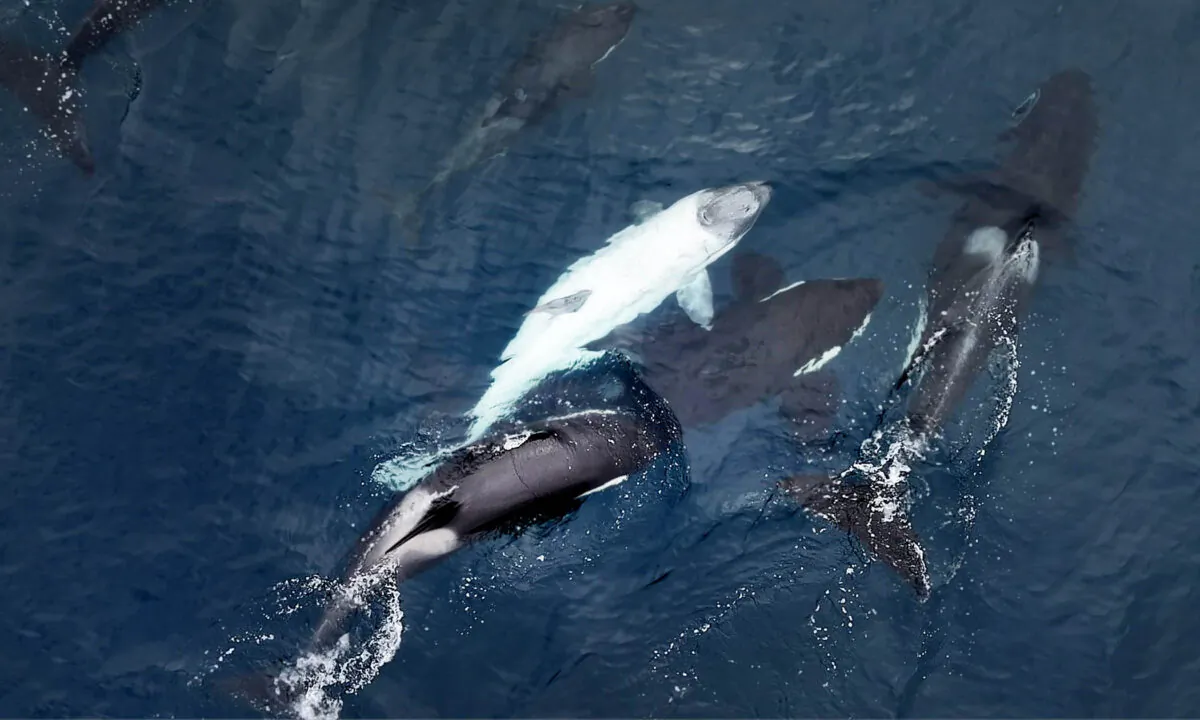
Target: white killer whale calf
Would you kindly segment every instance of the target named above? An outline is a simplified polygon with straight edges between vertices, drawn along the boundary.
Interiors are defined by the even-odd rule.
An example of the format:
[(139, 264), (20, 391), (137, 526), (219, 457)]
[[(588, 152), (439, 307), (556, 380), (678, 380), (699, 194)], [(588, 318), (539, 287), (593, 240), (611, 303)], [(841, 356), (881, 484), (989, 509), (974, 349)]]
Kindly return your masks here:
[(81, 103), (82, 94), (78, 84), (78, 76), (85, 59), (101, 50), (117, 35), (133, 26), (168, 0), (98, 0), (63, 49), (57, 53), (39, 53), (13, 40), (0, 39), (0, 84), (7, 88), (43, 125), (43, 133), (63, 156), (71, 161), (87, 176), (94, 174), (95, 164), (90, 148)]
[(615, 329), (658, 307), (668, 296), (675, 294), (681, 307), (696, 324), (709, 328), (714, 317), (712, 290), (706, 267), (731, 250), (750, 229), (768, 202), (772, 193), (765, 183), (753, 182), (698, 191), (612, 235), (598, 251), (573, 263), (541, 296), (501, 355), (501, 364), (491, 372), (491, 384), (467, 415), (472, 419), (467, 442), (477, 441), (492, 424), (506, 415), (525, 394), (550, 374), (598, 356), (585, 347), (609, 334)]
[[(786, 284), (783, 270), (773, 259), (754, 253), (741, 253), (733, 259), (734, 302), (716, 314), (709, 331), (684, 318), (675, 318), (646, 334), (646, 339), (623, 347), (640, 366), (642, 380), (667, 400), (684, 429), (704, 426), (718, 421), (736, 411), (780, 395), (780, 409), (788, 418), (814, 432), (826, 429), (837, 404), (836, 382), (821, 370), (846, 346), (864, 331), (884, 289), (880, 279), (822, 279)], [(610, 345), (609, 337), (595, 344)]]
[(1025, 116), (1005, 134), (1015, 141), (1012, 151), (993, 175), (961, 186), (968, 196), (936, 250), (927, 291), (928, 318), (915, 351), (897, 383), (897, 389), (912, 384), (905, 415), (876, 435), (887, 439), (884, 447), (868, 439), (857, 462), (835, 478), (807, 474), (782, 481), (781, 486), (813, 513), (853, 533), (868, 550), (901, 575), (923, 600), (931, 593), (931, 582), (924, 549), (908, 517), (907, 476), (946, 422), (955, 413), (996, 345), (1015, 341), (1028, 296), (1038, 276), (1043, 247), (1064, 241), (1069, 219), (1074, 215), (1095, 144), (1097, 121), (1090, 77), (1079, 69), (1068, 69), (1052, 76), (1018, 109)]
[[(367, 574), (383, 571), (403, 582), (472, 541), (524, 522), (542, 521), (571, 513), (586, 496), (618, 485), (644, 469), (681, 436), (678, 422), (663, 403), (634, 411), (623, 409), (597, 409), (541, 421), (458, 450), (415, 487), (392, 500), (383, 508), (352, 550), (344, 576), (348, 583)], [(347, 599), (331, 603), (312, 638), (313, 648), (324, 648), (339, 638), (352, 605)]]
[(443, 188), (450, 178), (502, 153), (525, 128), (540, 122), (567, 98), (586, 94), (591, 89), (594, 68), (611, 54), (627, 35), (637, 10), (635, 3), (624, 0), (598, 5), (582, 5), (558, 21), (552, 28), (535, 39), (512, 67), (467, 131), (442, 161), (434, 177), (418, 192), (406, 196), (394, 204), (392, 214), (402, 222), (402, 231), (410, 244), (419, 240), (422, 212), (427, 198), (435, 191)]

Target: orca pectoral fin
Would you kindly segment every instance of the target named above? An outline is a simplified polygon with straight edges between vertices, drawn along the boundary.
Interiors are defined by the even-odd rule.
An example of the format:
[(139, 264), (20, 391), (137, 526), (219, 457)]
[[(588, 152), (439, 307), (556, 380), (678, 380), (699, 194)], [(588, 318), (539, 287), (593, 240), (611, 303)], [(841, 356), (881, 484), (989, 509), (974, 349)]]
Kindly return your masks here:
[(709, 276), (707, 270), (701, 270), (693, 279), (676, 292), (676, 296), (678, 303), (685, 313), (693, 322), (707, 330), (711, 329), (714, 316), (713, 293)]
[(932, 587), (923, 548), (902, 505), (902, 498), (893, 494), (881, 495), (875, 487), (865, 483), (851, 484), (822, 475), (798, 475), (780, 482), (783, 489), (809, 511), (854, 535), (869, 552), (894, 570), (911, 586), (922, 601), (928, 598)]

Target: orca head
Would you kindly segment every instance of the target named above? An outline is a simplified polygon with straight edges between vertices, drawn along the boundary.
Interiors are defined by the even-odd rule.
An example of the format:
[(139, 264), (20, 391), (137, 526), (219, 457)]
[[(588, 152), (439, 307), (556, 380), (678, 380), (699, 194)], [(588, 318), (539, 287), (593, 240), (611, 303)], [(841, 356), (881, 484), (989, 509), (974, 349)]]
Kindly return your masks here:
[(1096, 144), (1099, 129), (1094, 92), (1090, 76), (1079, 68), (1068, 68), (1049, 77), (1013, 111), (1015, 122), (1002, 136), (1015, 142), (1012, 152), (1004, 164), (1007, 178), (1024, 194), (1034, 201), (1046, 221), (1053, 224), (1056, 215), (1064, 219), (1075, 211)]
[(621, 1), (580, 9), (571, 20), (575, 28), (572, 39), (573, 53), (593, 65), (603, 60), (624, 39), (630, 28), (637, 9), (633, 2)]
[(771, 198), (771, 188), (764, 182), (750, 182), (725, 187), (705, 189), (694, 195), (696, 220), (705, 232), (705, 251), (709, 258), (715, 258), (729, 249), (751, 229)]
[(1061, 122), (1061, 116), (1070, 113), (1089, 112), (1094, 102), (1092, 80), (1089, 74), (1079, 68), (1067, 68), (1050, 76), (1043, 82), (1013, 110), (1012, 115), (1018, 127), (1023, 126), (1031, 128), (1044, 124)]
[(637, 12), (637, 6), (632, 2), (623, 0), (618, 2), (609, 3), (591, 8), (580, 17), (581, 24), (593, 27), (611, 26), (627, 30)]

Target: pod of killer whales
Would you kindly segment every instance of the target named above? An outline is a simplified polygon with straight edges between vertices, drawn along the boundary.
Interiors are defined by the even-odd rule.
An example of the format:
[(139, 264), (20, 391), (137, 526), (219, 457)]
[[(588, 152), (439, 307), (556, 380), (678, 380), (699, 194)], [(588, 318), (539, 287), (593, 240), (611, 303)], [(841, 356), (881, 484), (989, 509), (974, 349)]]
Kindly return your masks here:
[[(837, 382), (824, 368), (865, 326), (884, 289), (878, 279), (816, 280), (788, 284), (778, 263), (752, 252), (732, 255), (734, 302), (716, 313), (706, 268), (748, 232), (771, 194), (764, 182), (694, 192), (667, 209), (650, 210), (591, 256), (578, 261), (528, 312), (492, 379), (513, 378), (499, 407), (506, 413), (551, 373), (581, 367), (602, 354), (618, 353), (630, 369), (627, 385), (640, 410), (600, 408), (498, 428), (497, 418), (477, 422), (468, 442), (434, 462), (417, 484), (385, 506), (347, 558), (344, 579), (380, 572), (404, 580), (471, 541), (536, 520), (564, 516), (592, 495), (636, 475), (683, 438), (683, 430), (712, 423), (734, 411), (777, 397), (788, 421), (817, 434), (828, 429), (837, 405)], [(908, 474), (960, 406), (977, 376), (997, 348), (1012, 347), (1044, 254), (1066, 246), (1099, 130), (1090, 77), (1080, 69), (1066, 68), (1050, 76), (1014, 111), (1012, 127), (1001, 138), (1009, 148), (992, 171), (947, 184), (964, 199), (933, 254), (919, 339), (894, 388), (906, 402), (898, 420), (882, 420), (852, 466), (838, 474), (780, 478), (779, 487), (819, 519), (845, 529), (924, 599), (933, 590), (923, 547), (909, 519)], [(628, 1), (567, 11), (521, 55), (426, 186), (392, 206), (408, 243), (419, 237), (426, 200), (452, 177), (503, 152), (516, 136), (569, 98), (581, 98), (606, 59), (624, 40), (638, 9)], [(77, 85), (83, 62), (166, 0), (99, 0), (61, 51), (37, 51), (0, 38), (0, 82), (27, 108), (58, 152), (90, 176), (94, 171)], [(619, 341), (623, 324), (654, 309), (674, 293), (685, 315), (635, 347)], [(311, 641), (318, 649), (342, 637), (352, 602), (332, 601)]]

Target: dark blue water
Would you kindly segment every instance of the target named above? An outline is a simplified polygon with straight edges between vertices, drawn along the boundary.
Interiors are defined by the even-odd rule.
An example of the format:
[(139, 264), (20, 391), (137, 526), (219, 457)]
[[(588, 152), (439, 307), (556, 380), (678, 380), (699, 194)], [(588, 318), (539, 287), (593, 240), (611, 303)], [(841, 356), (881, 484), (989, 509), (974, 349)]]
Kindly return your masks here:
[[(973, 3), (960, 0), (752, 3), (645, 0), (628, 39), (598, 70), (596, 87), (523, 136), (508, 154), (453, 182), (416, 248), (402, 243), (382, 197), (426, 180), (505, 68), (558, 8), (554, 3), (217, 0), (165, 7), (85, 69), (86, 113), (99, 171), (92, 180), (32, 144), (37, 130), (10, 95), (3, 95), (0, 407), (0, 715), (245, 716), (254, 711), (223, 693), (217, 680), (299, 652), (320, 606), (294, 586), (331, 572), (388, 492), (370, 474), (393, 454), (432, 448), (486, 386), (488, 372), (530, 305), (568, 264), (626, 225), (635, 200), (669, 202), (703, 187), (762, 177), (775, 185), (775, 199), (740, 247), (778, 258), (790, 279), (881, 276), (887, 292), (868, 329), (834, 364), (845, 394), (837, 441), (820, 453), (796, 444), (769, 402), (686, 434), (687, 466), (665, 464), (558, 527), (468, 549), (402, 588), (403, 632), (396, 656), (358, 693), (343, 693), (343, 716), (1184, 716), (1200, 714), (1200, 590), (1200, 360), (1200, 246), (1195, 237), (1200, 148), (1194, 75), (1200, 59), (1200, 11), (1191, 0)], [(924, 179), (989, 163), (1012, 108), (1048, 75), (1071, 64), (1094, 76), (1101, 133), (1075, 226), (1076, 254), (1047, 263), (1021, 338), (1011, 416), (982, 456), (961, 451), (924, 475), (931, 498), (968, 498), (966, 513), (926, 516), (935, 589), (925, 604), (842, 533), (769, 499), (772, 481), (813, 462), (848, 463), (903, 361), (929, 259), (959, 199), (925, 192)], [(88, 0), (3, 4), (4, 31), (48, 45), (88, 9)], [(711, 268), (719, 306), (730, 298), (729, 258)], [(127, 102), (132, 66), (142, 73), (141, 96)]]

